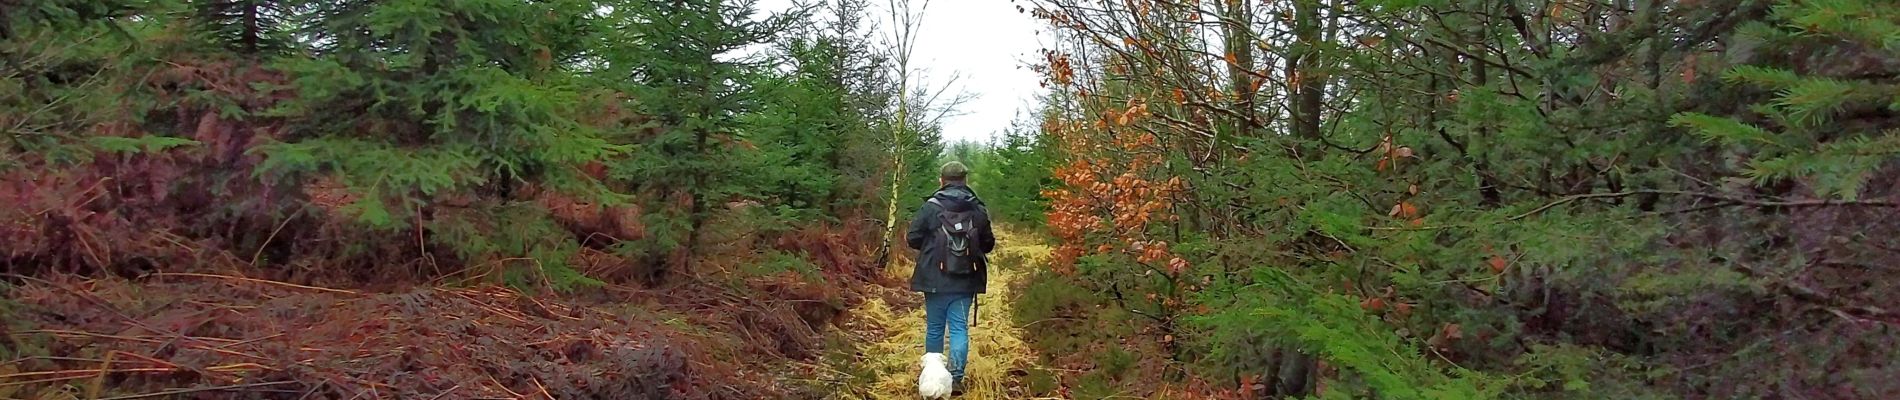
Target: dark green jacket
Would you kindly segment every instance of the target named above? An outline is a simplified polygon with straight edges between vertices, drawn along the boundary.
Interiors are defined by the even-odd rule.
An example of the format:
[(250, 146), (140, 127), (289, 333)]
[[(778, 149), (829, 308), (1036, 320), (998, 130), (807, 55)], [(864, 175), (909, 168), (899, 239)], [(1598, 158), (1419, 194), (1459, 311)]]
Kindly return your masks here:
[(971, 238), (978, 253), (987, 256), (995, 247), (996, 242), (987, 211), (972, 189), (964, 185), (953, 183), (940, 188), (932, 197), (938, 202), (931, 202), (927, 199), (909, 226), (907, 241), (909, 247), (919, 252), (910, 287), (916, 291), (928, 293), (984, 293), (987, 288), (987, 278), (990, 266), (986, 265), (976, 273), (966, 276), (954, 276), (945, 274), (937, 267), (948, 253), (940, 236), (934, 233), (941, 227), (937, 214), (945, 209), (956, 212), (974, 209), (978, 211), (976, 237)]

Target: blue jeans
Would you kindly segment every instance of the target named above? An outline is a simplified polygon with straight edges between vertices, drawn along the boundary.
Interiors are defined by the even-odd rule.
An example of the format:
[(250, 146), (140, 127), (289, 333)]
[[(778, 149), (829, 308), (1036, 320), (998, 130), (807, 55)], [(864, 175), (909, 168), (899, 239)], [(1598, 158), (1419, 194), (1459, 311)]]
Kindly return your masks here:
[(968, 356), (969, 346), (968, 333), (969, 321), (968, 317), (973, 305), (975, 295), (970, 293), (925, 293), (925, 305), (927, 324), (925, 347), (927, 353), (944, 353), (944, 343), (946, 327), (948, 329), (949, 363), (948, 367), (953, 377), (959, 381), (963, 379)]

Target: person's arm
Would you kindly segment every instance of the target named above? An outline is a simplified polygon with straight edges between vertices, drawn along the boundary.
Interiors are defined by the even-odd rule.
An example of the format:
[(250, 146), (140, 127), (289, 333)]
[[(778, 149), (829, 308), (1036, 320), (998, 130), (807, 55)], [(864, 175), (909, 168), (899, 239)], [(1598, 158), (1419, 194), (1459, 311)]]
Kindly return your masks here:
[(907, 243), (910, 248), (914, 250), (921, 250), (928, 236), (928, 222), (927, 218), (933, 214), (934, 204), (927, 202), (920, 209), (909, 225), (907, 236)]
[(996, 246), (996, 239), (992, 228), (992, 224), (986, 208), (979, 206), (979, 211), (981, 218), (979, 228), (980, 231), (979, 248), (982, 254), (987, 254), (994, 250)]

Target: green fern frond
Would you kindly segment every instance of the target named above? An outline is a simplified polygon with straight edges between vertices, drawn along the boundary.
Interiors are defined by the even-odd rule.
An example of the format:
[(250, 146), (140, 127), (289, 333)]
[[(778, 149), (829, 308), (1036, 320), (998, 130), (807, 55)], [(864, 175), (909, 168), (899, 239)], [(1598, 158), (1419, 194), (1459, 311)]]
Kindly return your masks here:
[(1799, 75), (1790, 70), (1779, 68), (1751, 65), (1743, 65), (1732, 68), (1723, 75), (1724, 81), (1731, 84), (1745, 84), (1780, 90), (1788, 88), (1793, 86), (1802, 80)]
[(1764, 184), (1783, 179), (1808, 178), (1817, 194), (1845, 200), (1855, 200), (1873, 172), (1900, 154), (1900, 137), (1890, 133), (1879, 137), (1853, 137), (1825, 144), (1815, 151), (1788, 154), (1754, 160), (1745, 172), (1748, 177), (1757, 184)]
[(1789, 21), (1791, 27), (1809, 35), (1838, 38), (1858, 42), (1869, 46), (1891, 48), (1896, 31), (1900, 31), (1900, 27), (1891, 20), (1900, 14), (1900, 9), (1891, 2), (1863, 0), (1812, 0), (1792, 3), (1777, 8), (1776, 15)]
[(1349, 371), (1380, 397), (1398, 399), (1475, 399), (1496, 398), (1501, 385), (1486, 374), (1457, 367), (1443, 368), (1425, 359), (1416, 348), (1417, 344), (1395, 334), (1386, 323), (1366, 313), (1355, 299), (1340, 294), (1323, 292), (1276, 268), (1258, 268), (1256, 282), (1229, 311), (1194, 320), (1213, 327), (1228, 329), (1264, 329), (1272, 337), (1286, 338), (1307, 351), (1315, 353), (1343, 371)]
[(544, 287), (563, 292), (583, 287), (597, 286), (604, 283), (574, 269), (570, 260), (580, 249), (565, 229), (555, 222), (546, 209), (530, 202), (512, 202), (500, 203), (491, 201), (477, 204), (466, 210), (438, 212), (434, 218), (426, 222), (432, 241), (455, 252), (457, 257), (474, 263), (501, 269), (503, 282), (519, 288), (528, 289)]
[(1761, 128), (1732, 119), (1704, 114), (1690, 112), (1678, 114), (1670, 119), (1669, 124), (1676, 127), (1690, 128), (1691, 132), (1707, 141), (1717, 142), (1729, 145), (1764, 145), (1779, 148), (1786, 146), (1777, 140), (1775, 135)]
[(1794, 37), (1791, 33), (1773, 24), (1762, 21), (1750, 21), (1737, 27), (1735, 31), (1735, 38), (1745, 40), (1764, 45), (1773, 45), (1786, 42)]
[(1776, 105), (1789, 111), (1789, 115), (1797, 122), (1809, 126), (1826, 122), (1845, 105), (1852, 100), (1855, 86), (1839, 80), (1824, 78), (1809, 78), (1800, 81), (1782, 91), (1776, 101)]
[(86, 143), (97, 150), (109, 152), (122, 153), (159, 152), (175, 148), (200, 145), (200, 142), (186, 138), (145, 135), (136, 137), (102, 136), (89, 137), (85, 139)]

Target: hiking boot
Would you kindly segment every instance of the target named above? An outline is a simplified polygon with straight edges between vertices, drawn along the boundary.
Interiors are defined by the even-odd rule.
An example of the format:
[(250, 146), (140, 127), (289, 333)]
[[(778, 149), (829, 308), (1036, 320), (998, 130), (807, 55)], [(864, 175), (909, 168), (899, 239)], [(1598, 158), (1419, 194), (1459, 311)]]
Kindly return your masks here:
[(965, 394), (966, 390), (965, 384), (963, 379), (958, 378), (953, 381), (951, 396), (961, 396)]

